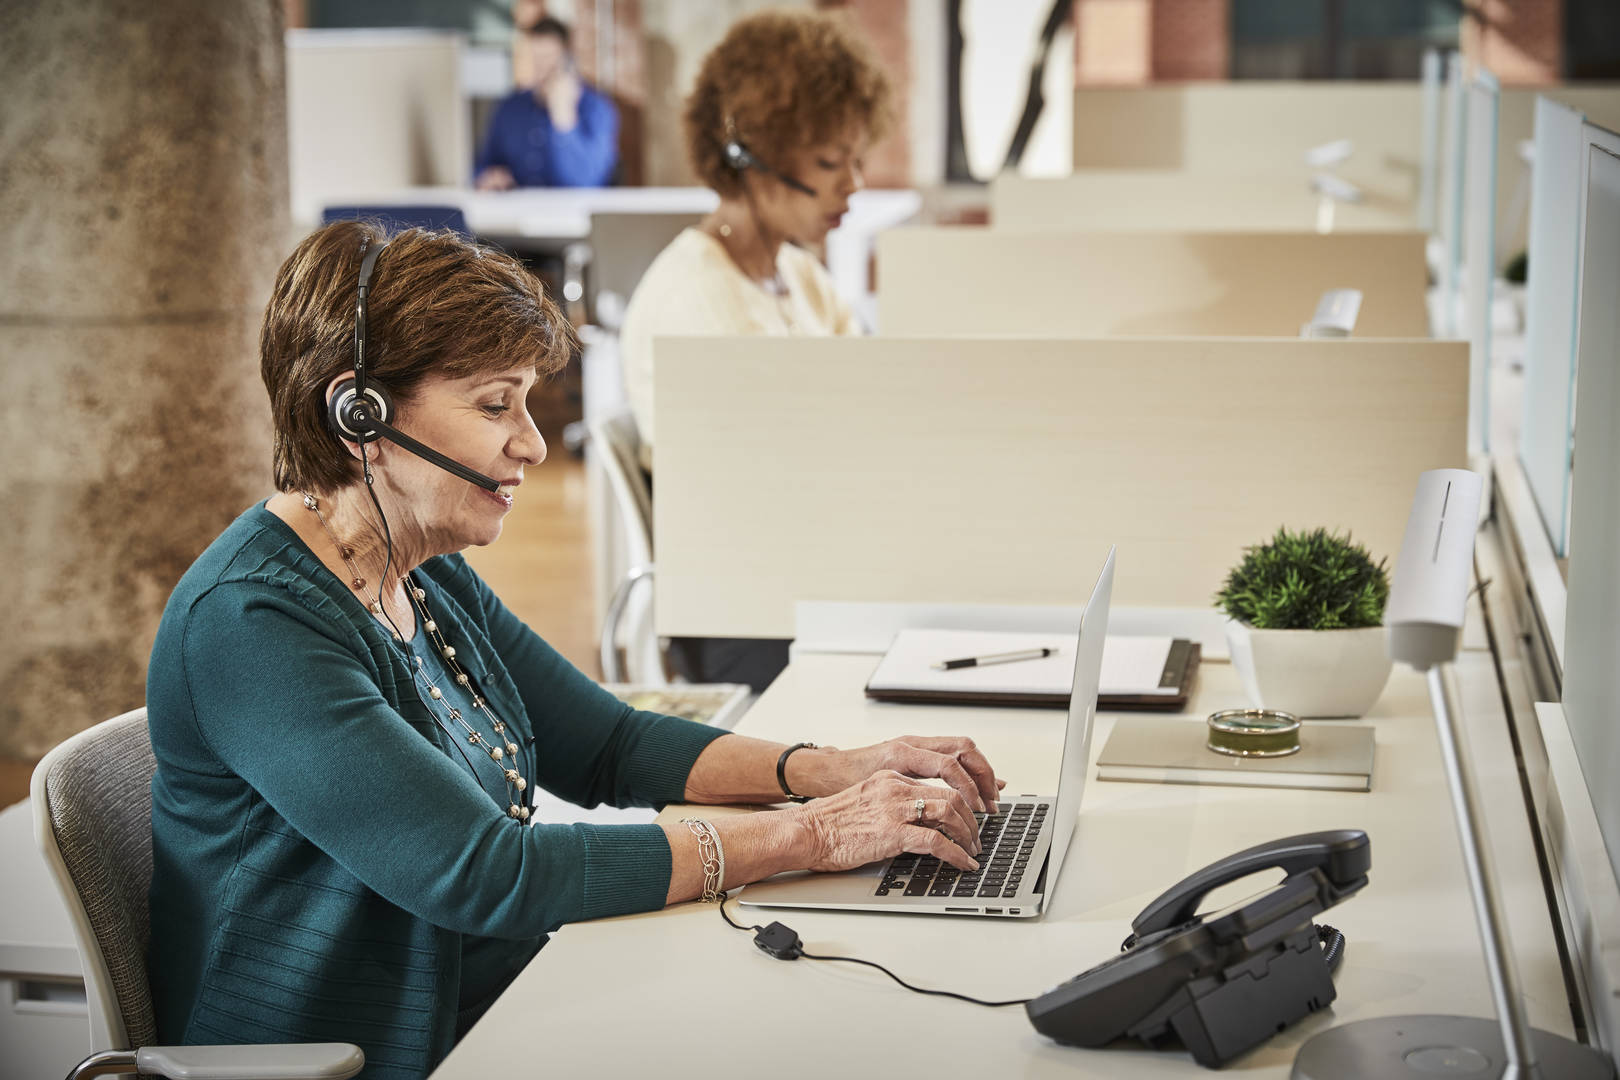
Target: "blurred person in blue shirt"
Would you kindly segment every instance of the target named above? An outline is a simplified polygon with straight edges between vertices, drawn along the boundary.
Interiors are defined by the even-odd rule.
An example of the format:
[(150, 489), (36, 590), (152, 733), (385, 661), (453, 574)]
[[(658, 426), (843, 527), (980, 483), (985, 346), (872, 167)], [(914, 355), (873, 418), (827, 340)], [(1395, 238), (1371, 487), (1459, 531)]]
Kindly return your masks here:
[(478, 190), (505, 190), (517, 187), (599, 187), (610, 183), (618, 162), (618, 112), (612, 100), (579, 78), (569, 46), (570, 33), (566, 24), (552, 17), (542, 17), (522, 31), (523, 47), (528, 50), (534, 81), (532, 88), (521, 88), (504, 98), (496, 108), (473, 171)]

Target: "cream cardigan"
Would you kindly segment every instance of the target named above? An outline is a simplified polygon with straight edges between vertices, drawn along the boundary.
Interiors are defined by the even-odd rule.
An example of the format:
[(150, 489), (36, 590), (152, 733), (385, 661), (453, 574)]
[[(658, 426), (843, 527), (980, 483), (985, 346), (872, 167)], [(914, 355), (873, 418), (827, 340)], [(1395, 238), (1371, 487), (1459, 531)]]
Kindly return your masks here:
[(831, 276), (811, 254), (791, 244), (781, 245), (776, 266), (789, 294), (777, 297), (746, 276), (735, 264), (717, 239), (696, 228), (687, 228), (659, 254), (640, 281), (627, 308), (621, 331), (621, 355), (625, 387), (642, 441), (642, 463), (650, 468), (654, 436), (654, 337), (669, 335), (724, 335), (811, 336), (854, 335), (863, 332), (850, 309), (836, 294)]

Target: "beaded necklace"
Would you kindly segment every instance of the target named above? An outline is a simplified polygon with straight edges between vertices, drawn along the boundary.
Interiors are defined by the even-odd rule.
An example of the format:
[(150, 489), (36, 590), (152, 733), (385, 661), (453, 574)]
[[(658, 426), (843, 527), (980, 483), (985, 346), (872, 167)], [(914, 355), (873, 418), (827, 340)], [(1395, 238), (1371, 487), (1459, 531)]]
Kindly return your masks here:
[[(414, 690), (418, 679), (426, 687), (427, 697), (415, 690), (424, 707), (448, 733), (450, 729), (440, 720), (431, 702), (438, 702), (447, 710), (449, 719), (464, 730), (468, 743), (481, 749), (503, 773), (508, 795), (507, 817), (525, 824), (532, 814), (523, 796), (529, 783), (516, 768), (519, 748), (507, 733), (507, 726), (490, 709), (486, 700), (471, 683), (470, 677), (456, 660), (456, 649), (449, 644), (425, 606), (426, 592), (407, 574), (401, 576), (400, 581), (419, 616), (422, 627), (457, 683), (471, 694), (473, 707), (489, 721), (497, 741), (493, 743), (468, 722), (461, 711), (444, 700), (444, 694), (426, 670), (422, 658), (409, 652), (398, 629), (393, 629), (392, 638), (406, 653)], [(337, 549), (352, 575), (349, 584), (364, 600), (367, 581), (354, 565), (352, 548), (340, 542), (330, 529), (315, 497), (304, 493), (304, 505), (315, 513), (322, 528)], [(366, 601), (369, 612), (387, 617), (378, 599)]]
[[(459, 709), (446, 705), (450, 719), (462, 725), (469, 743), (482, 749), (503, 772), (509, 795), (508, 816), (521, 822), (528, 822), (531, 812), (522, 795), (529, 784), (516, 767), (519, 748), (507, 731), (506, 725), (490, 709), (486, 700), (471, 683), (471, 679), (456, 660), (456, 649), (447, 642), (438, 625), (425, 607), (426, 592), (407, 574), (401, 579), (420, 616), (422, 626), (458, 684), (472, 694), (472, 708), (484, 714), (500, 744), (492, 744), (464, 718)], [(414, 657), (414, 673), (427, 687), (428, 697), (435, 702), (443, 702), (443, 691), (431, 681), (420, 657)], [(510, 764), (502, 764), (509, 756)]]

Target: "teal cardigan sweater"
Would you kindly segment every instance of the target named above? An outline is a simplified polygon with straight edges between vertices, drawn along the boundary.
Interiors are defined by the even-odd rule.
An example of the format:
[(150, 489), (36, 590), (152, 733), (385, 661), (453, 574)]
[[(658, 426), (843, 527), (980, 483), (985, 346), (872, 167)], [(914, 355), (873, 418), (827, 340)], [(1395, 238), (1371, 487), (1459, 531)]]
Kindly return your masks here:
[[(177, 1043), (348, 1041), (366, 1052), (366, 1078), (420, 1077), (437, 1064), (493, 995), (464, 985), (463, 955), (486, 984), (496, 938), (510, 942), (510, 970), (496, 973), (499, 990), (564, 923), (660, 908), (671, 872), (668, 842), (659, 826), (519, 825), (506, 815), (506, 788), (498, 772), (469, 745), (469, 763), (421, 703), (400, 648), (343, 583), (318, 562), (293, 531), (260, 504), (239, 517), (186, 572), (167, 603), (147, 675), (149, 722), (157, 767), (152, 783), (154, 864), (148, 961), (160, 1040)], [(656, 805), (680, 799), (693, 762), (720, 730), (630, 709), (580, 673), (506, 609), (459, 555), (430, 559), (416, 574), (430, 612), (520, 749), (517, 769), (533, 782), (578, 805)]]

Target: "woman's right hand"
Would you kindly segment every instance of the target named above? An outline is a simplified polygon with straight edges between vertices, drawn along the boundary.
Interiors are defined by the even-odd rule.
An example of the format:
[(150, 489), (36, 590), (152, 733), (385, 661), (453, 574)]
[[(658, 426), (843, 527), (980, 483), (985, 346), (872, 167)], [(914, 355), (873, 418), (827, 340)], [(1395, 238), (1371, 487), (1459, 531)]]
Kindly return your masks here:
[(498, 165), (491, 165), (480, 172), (475, 180), (475, 187), (480, 191), (504, 191), (513, 189), (516, 185), (515, 177), (507, 167)]
[[(932, 855), (965, 871), (979, 868), (974, 856), (981, 851), (973, 811), (955, 789), (910, 778), (892, 770), (883, 770), (831, 796), (819, 798), (786, 812), (797, 816), (810, 845), (803, 867), (817, 871), (837, 871), (855, 868), (905, 852)], [(924, 808), (919, 819), (918, 800)]]

